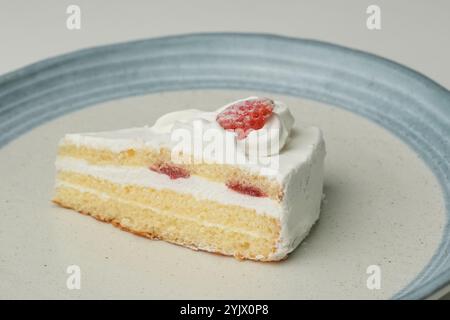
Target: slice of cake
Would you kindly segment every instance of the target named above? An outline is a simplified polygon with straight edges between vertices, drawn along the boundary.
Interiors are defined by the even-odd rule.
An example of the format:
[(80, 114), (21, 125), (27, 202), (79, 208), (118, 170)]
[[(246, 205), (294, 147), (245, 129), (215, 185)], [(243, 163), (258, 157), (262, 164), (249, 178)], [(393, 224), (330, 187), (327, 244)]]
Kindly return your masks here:
[(192, 109), (167, 114), (158, 119), (153, 126), (97, 133), (67, 134), (60, 142), (56, 164), (57, 173), (55, 203), (91, 216), (142, 236), (166, 241), (188, 247), (233, 256), (240, 259), (271, 261), (284, 259), (305, 237), (319, 216), (322, 194), (325, 147), (321, 131), (314, 127), (294, 127), (294, 120), (288, 108), (282, 103), (263, 98), (251, 97), (228, 104), (212, 113)]

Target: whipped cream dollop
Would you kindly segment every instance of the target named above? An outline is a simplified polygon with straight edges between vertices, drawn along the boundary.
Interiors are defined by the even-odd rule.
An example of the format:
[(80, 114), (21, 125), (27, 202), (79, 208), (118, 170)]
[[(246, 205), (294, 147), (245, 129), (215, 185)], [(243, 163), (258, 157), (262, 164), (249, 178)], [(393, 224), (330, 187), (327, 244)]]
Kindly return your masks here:
[[(247, 155), (253, 150), (258, 150), (260, 156), (270, 156), (278, 154), (285, 145), (289, 137), (290, 132), (294, 124), (294, 119), (288, 107), (283, 103), (275, 100), (271, 116), (267, 120), (263, 128), (250, 131), (246, 137), (239, 140), (238, 144)], [(230, 106), (248, 100), (261, 99), (257, 97), (249, 97), (247, 98), (238, 100), (230, 103), (212, 112), (207, 112), (195, 109), (190, 109), (168, 113), (159, 118), (151, 128), (153, 132), (161, 134), (169, 134), (179, 128), (192, 129), (195, 122), (200, 123), (205, 130), (216, 129), (220, 132), (231, 134), (230, 132), (221, 127), (216, 120), (218, 115)], [(238, 137), (233, 133), (236, 139)]]

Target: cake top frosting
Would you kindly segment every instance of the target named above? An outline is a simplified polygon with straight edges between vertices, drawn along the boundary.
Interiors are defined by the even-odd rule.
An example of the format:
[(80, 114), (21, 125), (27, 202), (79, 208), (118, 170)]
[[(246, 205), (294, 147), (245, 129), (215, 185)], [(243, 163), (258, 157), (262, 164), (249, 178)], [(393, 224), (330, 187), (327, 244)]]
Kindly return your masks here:
[(178, 111), (166, 114), (159, 118), (151, 128), (151, 130), (158, 134), (168, 134), (180, 128), (193, 129), (195, 122), (203, 125), (205, 130), (217, 130), (218, 134), (226, 134), (225, 130), (218, 121), (218, 116), (228, 109), (233, 106), (241, 107), (245, 102), (266, 101), (272, 106), (271, 114), (260, 129), (250, 129), (248, 133), (241, 139), (239, 139), (239, 134), (230, 135), (236, 140), (240, 140), (238, 146), (244, 146), (244, 152), (248, 155), (253, 150), (258, 150), (260, 156), (269, 156), (278, 154), (287, 142), (290, 132), (294, 124), (294, 118), (286, 105), (278, 101), (273, 101), (266, 98), (250, 97), (235, 101), (220, 108), (215, 111), (209, 112), (193, 109)]
[[(169, 113), (162, 116), (150, 127), (133, 128), (113, 131), (77, 134), (67, 134), (62, 143), (70, 143), (78, 145), (84, 145), (94, 148), (105, 148), (115, 152), (136, 148), (152, 147), (156, 148), (165, 147), (172, 151), (172, 161), (177, 162), (192, 161), (192, 158), (202, 161), (238, 165), (263, 175), (273, 176), (281, 182), (293, 167), (298, 165), (307, 160), (315, 146), (323, 142), (320, 130), (314, 127), (306, 128), (294, 128), (294, 118), (289, 109), (284, 103), (265, 98), (249, 97), (228, 104), (212, 112), (190, 109)], [(262, 102), (271, 110), (260, 129), (249, 129), (243, 134), (237, 130), (225, 129), (218, 120), (218, 116), (235, 106)], [(194, 157), (182, 157), (187, 154)], [(258, 123), (252, 127), (259, 128)]]

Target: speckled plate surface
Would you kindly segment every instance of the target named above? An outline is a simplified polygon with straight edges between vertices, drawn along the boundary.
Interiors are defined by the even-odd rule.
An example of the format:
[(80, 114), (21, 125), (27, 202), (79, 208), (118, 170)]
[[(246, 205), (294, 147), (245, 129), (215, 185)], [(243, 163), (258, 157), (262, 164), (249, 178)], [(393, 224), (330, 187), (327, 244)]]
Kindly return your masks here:
[[(450, 281), (449, 236), (450, 195), (449, 170), (450, 95), (448, 91), (420, 74), (394, 63), (372, 55), (320, 42), (256, 34), (201, 34), (146, 40), (84, 50), (40, 62), (0, 77), (0, 298), (313, 298), (341, 298), (396, 299), (429, 297)], [(233, 259), (186, 249), (161, 242), (139, 238), (84, 216), (52, 205), (53, 167), (57, 141), (66, 132), (106, 130), (148, 124), (166, 112), (186, 108), (212, 109), (234, 99), (253, 94), (268, 95), (288, 102), (299, 123), (317, 125), (323, 129), (328, 149), (325, 177), (327, 200), (324, 204), (321, 219), (305, 242), (286, 261), (279, 263), (240, 262)], [(81, 270), (81, 290), (69, 290), (66, 286), (68, 265), (78, 265)], [(381, 271), (381, 288), (372, 290), (367, 287), (367, 267), (378, 265)]]

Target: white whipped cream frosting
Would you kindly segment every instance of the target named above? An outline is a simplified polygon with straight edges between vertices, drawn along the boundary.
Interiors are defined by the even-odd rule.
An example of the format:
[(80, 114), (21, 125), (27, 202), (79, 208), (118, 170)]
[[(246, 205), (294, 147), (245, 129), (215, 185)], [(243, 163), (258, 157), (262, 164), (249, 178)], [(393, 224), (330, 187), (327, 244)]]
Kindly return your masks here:
[[(268, 156), (277, 155), (285, 145), (289, 137), (290, 132), (294, 124), (294, 119), (288, 107), (283, 103), (278, 101), (274, 101), (274, 107), (272, 115), (271, 115), (262, 129), (251, 131), (245, 138), (240, 140), (238, 146), (244, 147), (243, 151), (247, 154), (252, 150), (258, 150), (260, 156)], [(216, 120), (218, 114), (230, 106), (248, 100), (252, 100), (259, 99), (259, 97), (250, 97), (238, 100), (230, 103), (212, 112), (207, 112), (195, 109), (189, 109), (166, 114), (159, 118), (150, 129), (157, 134), (169, 134), (178, 128), (182, 128), (190, 130), (194, 127), (194, 122), (201, 122), (205, 130), (212, 129), (216, 129), (224, 134), (230, 134), (237, 140), (236, 134), (226, 130), (221, 127)], [(264, 146), (260, 148), (260, 143)]]

